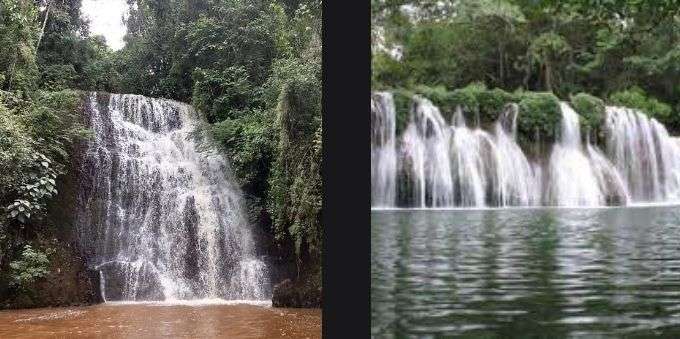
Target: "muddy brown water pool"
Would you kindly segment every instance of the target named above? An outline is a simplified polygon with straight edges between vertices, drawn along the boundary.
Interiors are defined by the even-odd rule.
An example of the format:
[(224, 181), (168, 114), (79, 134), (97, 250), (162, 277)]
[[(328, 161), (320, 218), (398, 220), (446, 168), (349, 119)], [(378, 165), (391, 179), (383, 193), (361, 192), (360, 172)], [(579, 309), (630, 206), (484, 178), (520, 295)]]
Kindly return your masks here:
[(136, 304), (107, 304), (82, 307), (50, 308), (0, 311), (0, 338), (42, 338), (46, 337), (67, 338), (79, 337), (130, 338), (321, 338), (321, 309), (288, 309), (265, 306), (241, 304), (233, 305), (198, 305)]

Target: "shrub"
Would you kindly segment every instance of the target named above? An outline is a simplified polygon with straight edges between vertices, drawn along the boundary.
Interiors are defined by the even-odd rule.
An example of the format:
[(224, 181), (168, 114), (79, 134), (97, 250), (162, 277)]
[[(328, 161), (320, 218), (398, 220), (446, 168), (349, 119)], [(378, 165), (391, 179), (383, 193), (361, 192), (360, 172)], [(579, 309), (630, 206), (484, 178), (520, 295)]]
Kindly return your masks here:
[(599, 130), (605, 116), (605, 105), (603, 100), (586, 93), (579, 93), (571, 97), (571, 103), (574, 109), (581, 117), (580, 121), (582, 130), (584, 132), (590, 131), (595, 132)]
[(252, 98), (257, 98), (255, 91), (249, 80), (246, 70), (242, 67), (236, 66), (232, 66), (222, 71), (217, 71), (209, 69), (197, 69), (193, 72), (192, 76), (194, 80), (192, 103), (198, 110), (204, 112), (210, 122), (218, 122), (226, 119), (239, 117), (247, 111), (246, 108), (252, 104)]
[(609, 96), (609, 100), (612, 104), (637, 109), (656, 119), (665, 124), (668, 123), (672, 123), (672, 111), (671, 106), (659, 101), (655, 98), (648, 96), (645, 91), (638, 87), (632, 87), (629, 89), (613, 93)]
[(481, 122), (486, 123), (495, 122), (506, 105), (511, 102), (517, 102), (517, 98), (512, 94), (498, 88), (491, 90), (483, 91), (478, 94), (477, 100), (479, 104)]
[(50, 248), (45, 252), (34, 249), (29, 245), (25, 245), (19, 259), (15, 260), (10, 263), (11, 273), (11, 279), (10, 286), (20, 289), (26, 289), (35, 281), (46, 276), (49, 272), (49, 261), (48, 256), (53, 252)]
[(409, 122), (410, 110), (412, 104), (412, 100), (414, 93), (408, 90), (402, 89), (397, 89), (392, 91), (396, 114), (395, 120), (395, 124), (396, 134), (399, 135), (404, 131)]
[(211, 130), (216, 140), (220, 141), (229, 155), (231, 164), (241, 185), (248, 194), (266, 190), (266, 179), (268, 175), (274, 144), (272, 129), (266, 122), (273, 120), (265, 110), (254, 109), (241, 117), (233, 119), (229, 118), (211, 125)]
[(554, 142), (559, 126), (561, 119), (560, 107), (558, 98), (553, 94), (549, 92), (521, 92), (516, 94), (521, 100), (519, 101), (518, 132), (520, 140), (524, 142), (531, 142), (535, 137), (537, 132), (544, 142)]
[(57, 91), (73, 87), (77, 76), (77, 74), (72, 64), (68, 64), (66, 65), (50, 65), (44, 66), (41, 72), (41, 78), (44, 90)]
[(0, 171), (3, 173), (0, 176), (0, 202), (22, 183), (24, 179), (24, 169), (30, 166), (32, 162), (31, 156), (33, 145), (33, 140), (28, 136), (26, 126), (20, 121), (16, 115), (10, 114), (5, 106), (0, 103)]
[(372, 55), (372, 65), (371, 69), (372, 73), (371, 79), (372, 83), (372, 89), (377, 90), (387, 87), (391, 87), (396, 85), (403, 84), (407, 82), (410, 74), (409, 70), (403, 62), (397, 60), (383, 52), (377, 52)]
[(279, 98), (275, 127), (279, 134), (275, 152), (275, 161), (269, 181), (270, 187), (268, 209), (272, 217), (275, 239), (280, 243), (288, 243), (293, 245), (299, 270), (303, 258), (308, 255), (313, 258), (321, 254), (321, 210), (322, 198), (320, 169), (321, 157), (321, 90), (317, 80), (309, 81), (295, 81), (291, 82), (284, 87)]
[(478, 124), (489, 124), (495, 122), (503, 108), (508, 102), (517, 102), (514, 95), (498, 88), (491, 90), (487, 89), (485, 85), (481, 83), (472, 83), (467, 86), (449, 92), (442, 86), (432, 87), (422, 86), (417, 86), (415, 91), (432, 101), (440, 110), (444, 118), (449, 122), (459, 106), (465, 114), (468, 125), (475, 126)]
[(486, 85), (479, 83), (473, 83), (463, 88), (457, 89), (452, 92), (450, 100), (447, 104), (446, 112), (455, 113), (455, 108), (460, 107), (466, 114), (467, 122), (471, 122), (471, 119), (479, 114), (481, 109), (478, 98), (482, 92), (486, 91)]

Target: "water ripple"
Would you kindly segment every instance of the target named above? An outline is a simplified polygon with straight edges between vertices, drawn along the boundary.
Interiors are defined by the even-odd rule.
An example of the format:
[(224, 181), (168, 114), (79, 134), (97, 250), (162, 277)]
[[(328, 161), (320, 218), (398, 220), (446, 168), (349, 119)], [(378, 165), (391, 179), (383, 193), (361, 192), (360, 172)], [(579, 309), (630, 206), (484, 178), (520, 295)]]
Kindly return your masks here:
[(374, 337), (427, 337), (450, 336), (513, 337), (519, 336), (602, 337), (627, 335), (680, 337), (680, 211), (672, 207), (640, 207), (632, 209), (529, 209), (453, 211), (372, 211), (372, 288), (371, 295), (372, 333)]

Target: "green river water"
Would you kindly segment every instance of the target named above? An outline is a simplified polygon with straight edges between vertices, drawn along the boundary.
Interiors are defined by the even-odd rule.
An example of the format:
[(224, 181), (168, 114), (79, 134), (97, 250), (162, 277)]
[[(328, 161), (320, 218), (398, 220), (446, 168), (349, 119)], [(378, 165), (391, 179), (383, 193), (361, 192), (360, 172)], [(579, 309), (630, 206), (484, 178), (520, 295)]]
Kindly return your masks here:
[(587, 209), (556, 209), (414, 210), (372, 211), (371, 286), (371, 332), (374, 337), (481, 337), (485, 338), (636, 337), (680, 337), (680, 206)]

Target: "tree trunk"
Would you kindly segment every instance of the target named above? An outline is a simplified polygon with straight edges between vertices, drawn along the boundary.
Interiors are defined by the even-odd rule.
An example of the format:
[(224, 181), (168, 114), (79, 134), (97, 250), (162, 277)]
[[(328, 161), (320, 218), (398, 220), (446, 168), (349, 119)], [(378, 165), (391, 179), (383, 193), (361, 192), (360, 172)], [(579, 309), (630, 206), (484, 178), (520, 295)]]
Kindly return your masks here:
[(545, 65), (544, 66), (544, 70), (545, 82), (546, 90), (551, 92), (552, 90), (552, 76), (551, 72), (552, 72), (551, 66), (549, 61), (546, 61)]
[(499, 44), (499, 68), (500, 82), (499, 87), (504, 87), (504, 58), (503, 49), (501, 44)]
[(8, 82), (8, 86), (7, 90), (10, 91), (12, 90), (12, 84), (14, 76), (14, 72), (16, 64), (16, 60), (17, 56), (15, 54), (15, 58), (12, 63), (9, 69), (9, 77), (7, 81)]
[(42, 40), (45, 30), (47, 21), (49, 16), (50, 10), (51, 1), (49, 0), (48, 0), (46, 6), (45, 16), (43, 22), (40, 34), (37, 42), (36, 51), (36, 55), (37, 53)]
[(523, 80), (524, 89), (529, 90), (529, 82), (531, 75), (531, 68), (532, 60), (531, 56), (527, 53), (527, 58), (526, 67), (525, 72), (526, 70), (525, 76)]

